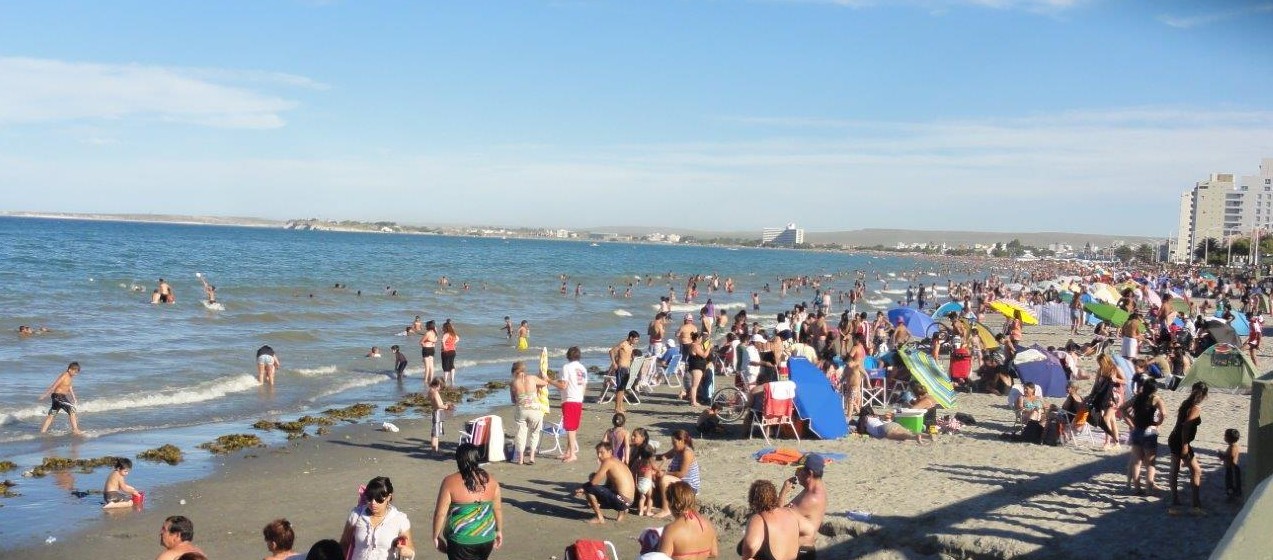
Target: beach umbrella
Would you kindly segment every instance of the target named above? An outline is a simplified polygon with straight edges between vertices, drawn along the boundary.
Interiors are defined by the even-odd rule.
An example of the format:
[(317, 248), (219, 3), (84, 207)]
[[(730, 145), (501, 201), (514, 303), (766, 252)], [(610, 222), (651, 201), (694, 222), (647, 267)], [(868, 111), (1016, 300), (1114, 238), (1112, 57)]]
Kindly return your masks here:
[(952, 301), (944, 304), (937, 308), (932, 315), (932, 319), (939, 320), (951, 312), (959, 313), (963, 311), (963, 305), (958, 302)]
[(1083, 303), (1084, 309), (1098, 319), (1109, 322), (1120, 327), (1128, 320), (1130, 314), (1126, 311), (1115, 306), (1103, 303), (1093, 302)]
[(910, 332), (915, 336), (921, 338), (927, 338), (939, 330), (938, 324), (930, 317), (912, 308), (895, 308), (890, 310), (886, 313), (891, 324), (896, 324), (900, 318)]
[(1089, 286), (1088, 293), (1096, 299), (1105, 303), (1116, 304), (1120, 298), (1117, 294), (1109, 285), (1102, 283), (1096, 283)]
[(1203, 272), (1200, 276), (1201, 278), (1212, 281), (1217, 280), (1217, 276), (1210, 272)]
[(980, 323), (973, 321), (970, 325), (970, 329), (973, 335), (980, 340), (982, 348), (989, 350), (997, 349), (999, 345), (992, 332), (986, 327)]
[(1146, 291), (1146, 301), (1152, 306), (1162, 306), (1162, 300), (1160, 296), (1157, 292), (1153, 290)]
[(1016, 312), (1020, 312), (1021, 317), (1023, 324), (1038, 325), (1038, 320), (1032, 313), (1028, 307), (1023, 303), (1011, 300), (996, 300), (990, 303), (990, 308), (995, 311), (1000, 313), (1009, 318), (1013, 318)]
[(1206, 318), (1203, 329), (1209, 334), (1215, 343), (1226, 343), (1236, 346), (1240, 344), (1239, 339), (1233, 327), (1221, 319), (1217, 318)]
[(549, 367), (549, 359), (547, 347), (543, 347), (539, 357), (539, 366), (540, 376), (546, 378)]
[(1030, 348), (1019, 353), (1014, 357), (1013, 366), (1022, 382), (1033, 383), (1038, 387), (1042, 397), (1057, 398), (1066, 396), (1067, 379), (1064, 368), (1057, 356), (1038, 345), (1032, 345)]
[(951, 409), (955, 407), (957, 395), (946, 371), (926, 352), (919, 351), (914, 348), (907, 348), (897, 352), (912, 377), (927, 389), (929, 394), (942, 408)]
[(1172, 298), (1168, 303), (1169, 307), (1173, 310), (1182, 313), (1186, 314), (1190, 313), (1189, 304), (1182, 299), (1178, 298)]

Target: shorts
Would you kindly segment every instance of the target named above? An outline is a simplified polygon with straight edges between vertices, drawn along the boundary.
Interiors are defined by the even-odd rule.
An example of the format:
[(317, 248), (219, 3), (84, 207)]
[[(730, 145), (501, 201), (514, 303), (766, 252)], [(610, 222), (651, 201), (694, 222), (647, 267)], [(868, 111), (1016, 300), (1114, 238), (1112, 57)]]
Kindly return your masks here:
[(453, 351), (443, 351), (441, 354), (442, 371), (453, 371), (455, 368), (455, 361), (456, 351), (452, 350)]
[(448, 560), (484, 560), (488, 559), (494, 548), (494, 540), (490, 542), (470, 545), (465, 545), (447, 542), (445, 552)]
[(119, 491), (110, 491), (104, 493), (104, 500), (106, 503), (129, 502), (132, 500), (132, 495), (128, 493)]
[(626, 387), (630, 377), (630, 368), (624, 367), (616, 367), (615, 373), (616, 389)]
[(681, 355), (683, 359), (687, 359), (691, 354), (691, 344), (680, 344), (679, 348)]
[(817, 552), (815, 547), (804, 546), (800, 546), (796, 555), (797, 560), (816, 560), (817, 556)]
[(1129, 359), (1137, 357), (1139, 341), (1137, 339), (1129, 337), (1122, 337), (1122, 356)]
[(430, 358), (434, 356), (436, 348), (434, 347), (421, 347), (421, 354), (422, 358)]
[(582, 402), (563, 402), (561, 406), (563, 421), (563, 429), (569, 432), (577, 431), (580, 426), (582, 414)]
[(270, 366), (275, 365), (275, 356), (267, 354), (264, 354), (257, 357), (257, 361), (259, 365)]
[(439, 438), (445, 435), (445, 431), (444, 429), (443, 410), (434, 410), (431, 415), (431, 420), (432, 422), (430, 434), (430, 438)]
[(1156, 452), (1158, 448), (1158, 433), (1146, 434), (1144, 430), (1133, 430), (1129, 436), (1129, 445), (1138, 446), (1144, 450)]
[(51, 407), (48, 413), (50, 415), (56, 414), (60, 409), (70, 414), (75, 414), (76, 412), (75, 406), (65, 394), (61, 393), (53, 393), (51, 396)]
[(753, 304), (752, 307), (753, 311), (759, 311), (760, 309), (760, 305), (758, 304)]
[(408, 365), (408, 362), (404, 360), (396, 363), (395, 370), (396, 374), (400, 377), (402, 376)]
[(654, 486), (653, 480), (648, 477), (639, 477), (636, 482), (636, 490), (638, 494), (649, 494), (653, 490)]
[(1194, 449), (1192, 445), (1190, 447), (1190, 451), (1187, 455), (1183, 451), (1184, 444), (1180, 438), (1174, 433), (1168, 438), (1168, 446), (1171, 454), (1187, 461), (1193, 459), (1194, 455)]
[(631, 504), (625, 497), (618, 494), (607, 486), (603, 485), (595, 485), (587, 482), (584, 486), (585, 493), (595, 497), (600, 507), (605, 509), (609, 509), (620, 512), (625, 512), (630, 508)]

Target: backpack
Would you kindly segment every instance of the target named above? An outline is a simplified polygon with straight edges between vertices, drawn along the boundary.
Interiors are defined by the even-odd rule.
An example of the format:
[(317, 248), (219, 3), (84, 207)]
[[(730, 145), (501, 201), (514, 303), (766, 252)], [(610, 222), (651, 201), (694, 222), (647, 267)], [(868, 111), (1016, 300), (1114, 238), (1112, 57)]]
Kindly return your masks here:
[(609, 560), (609, 555), (604, 541), (579, 539), (574, 542), (575, 543), (565, 549), (564, 558), (567, 560)]

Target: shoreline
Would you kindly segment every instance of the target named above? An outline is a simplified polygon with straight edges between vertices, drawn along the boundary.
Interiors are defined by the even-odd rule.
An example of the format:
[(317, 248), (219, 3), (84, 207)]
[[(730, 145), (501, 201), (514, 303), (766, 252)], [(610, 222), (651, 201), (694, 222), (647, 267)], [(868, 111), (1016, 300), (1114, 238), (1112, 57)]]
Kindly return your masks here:
[[(1221, 431), (1230, 424), (1245, 426), (1248, 396), (1214, 395), (1203, 410), (1207, 420), (1197, 442), (1204, 468), (1203, 497), (1211, 515), (1201, 518), (1167, 516), (1164, 496), (1138, 497), (1122, 488), (1127, 451), (1103, 452), (1099, 448), (1051, 447), (1006, 442), (997, 437), (1014, 423), (1002, 397), (960, 393), (957, 410), (974, 415), (979, 424), (925, 446), (852, 436), (837, 441), (777, 440), (776, 446), (847, 455), (827, 468), (828, 512), (818, 546), (829, 557), (903, 558), (1120, 557), (1198, 558), (1208, 555), (1241, 506), (1222, 502), (1222, 481), (1214, 451), (1222, 446)], [(49, 545), (37, 545), (11, 550), (15, 556), (34, 559), (76, 557), (142, 557), (160, 552), (152, 534), (165, 515), (182, 514), (194, 520), (197, 543), (213, 558), (264, 556), (259, 529), (275, 517), (287, 517), (296, 528), (300, 552), (320, 538), (337, 538), (360, 485), (378, 474), (394, 481), (397, 505), (413, 520), (413, 539), (427, 543), (437, 480), (455, 469), (449, 455), (439, 458), (426, 451), (428, 422), (414, 419), (397, 421), (400, 433), (380, 432), (374, 422), (335, 427), (330, 434), (228, 456), (204, 479), (147, 491), (147, 510), (111, 515)], [(634, 538), (642, 529), (665, 522), (630, 516), (623, 522), (594, 527), (582, 522), (591, 514), (584, 503), (567, 495), (595, 465), (586, 453), (608, 427), (612, 406), (587, 402), (579, 439), (584, 459), (567, 465), (543, 455), (534, 466), (493, 464), (487, 468), (503, 486), (506, 546), (493, 558), (546, 558), (557, 555), (576, 538), (612, 540), (624, 559), (635, 555)], [(790, 475), (790, 468), (757, 463), (751, 456), (765, 446), (762, 439), (748, 440), (736, 424), (730, 439), (696, 439), (704, 484), (700, 495), (705, 515), (717, 525), (722, 551), (737, 543), (745, 515), (746, 483), (759, 477), (778, 481)], [(646, 427), (665, 446), (673, 429), (692, 428), (695, 417), (664, 385), (640, 405), (630, 405), (627, 428)], [(442, 448), (452, 450), (467, 414), (449, 420)], [(1039, 327), (1035, 339), (1046, 345), (1067, 336), (1065, 329)], [(492, 413), (501, 415), (511, 438), (511, 405), (500, 404)], [(1185, 395), (1166, 391), (1167, 409), (1172, 410)], [(871, 513), (868, 521), (852, 521), (846, 516), (857, 510)], [(1166, 459), (1159, 458), (1159, 481), (1165, 481)], [(424, 558), (437, 558), (417, 545)]]

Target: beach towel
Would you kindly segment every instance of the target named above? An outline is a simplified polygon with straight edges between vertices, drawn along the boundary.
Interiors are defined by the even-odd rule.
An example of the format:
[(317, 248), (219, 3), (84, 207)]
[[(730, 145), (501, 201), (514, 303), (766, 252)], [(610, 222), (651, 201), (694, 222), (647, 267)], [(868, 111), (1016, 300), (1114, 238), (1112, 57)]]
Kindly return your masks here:
[(793, 401), (795, 393), (795, 386), (794, 382), (788, 381), (777, 381), (766, 384), (766, 398), (764, 408), (764, 415), (767, 417), (782, 417), (791, 415), (793, 407)]
[(804, 454), (798, 450), (786, 448), (781, 448), (759, 456), (759, 462), (768, 464), (789, 465), (795, 464), (803, 458)]
[[(762, 462), (761, 459), (767, 455), (780, 452), (789, 453), (796, 453), (799, 457), (795, 463), (771, 463), (774, 464), (800, 464), (803, 460), (804, 454), (792, 449), (786, 448), (778, 449), (770, 447), (759, 450), (753, 454), (753, 459)], [(847, 460), (847, 454), (838, 452), (824, 452), (820, 451), (819, 453), (827, 463), (832, 463)]]

